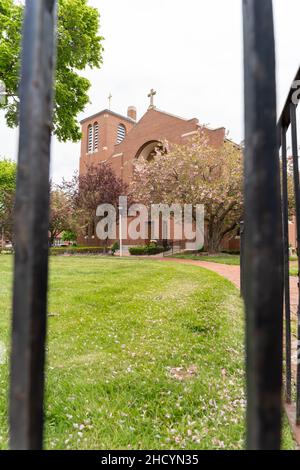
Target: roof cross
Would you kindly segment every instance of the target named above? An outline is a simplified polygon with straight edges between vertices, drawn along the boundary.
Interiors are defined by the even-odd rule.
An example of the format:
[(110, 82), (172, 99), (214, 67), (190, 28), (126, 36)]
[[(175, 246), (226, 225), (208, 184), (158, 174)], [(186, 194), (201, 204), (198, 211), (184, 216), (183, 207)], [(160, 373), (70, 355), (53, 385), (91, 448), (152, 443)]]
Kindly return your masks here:
[(151, 89), (150, 93), (148, 94), (148, 98), (150, 98), (150, 104), (149, 109), (153, 109), (155, 108), (154, 103), (154, 97), (157, 93), (157, 92), (153, 90), (155, 89)]
[(108, 97), (109, 105), (109, 110), (111, 110), (111, 104), (112, 94), (110, 93)]

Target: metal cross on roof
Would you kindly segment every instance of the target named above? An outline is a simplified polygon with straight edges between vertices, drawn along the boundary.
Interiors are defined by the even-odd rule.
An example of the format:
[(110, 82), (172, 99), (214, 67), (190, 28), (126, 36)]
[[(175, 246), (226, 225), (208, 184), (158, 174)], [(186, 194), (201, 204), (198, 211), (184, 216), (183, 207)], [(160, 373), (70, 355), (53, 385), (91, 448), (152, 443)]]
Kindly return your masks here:
[(111, 104), (112, 94), (110, 93), (108, 97), (109, 105), (109, 110), (111, 110)]
[(150, 93), (148, 94), (148, 98), (150, 98), (150, 104), (149, 109), (151, 109), (155, 108), (154, 103), (154, 97), (157, 93), (158, 92), (154, 91), (154, 89), (151, 89)]

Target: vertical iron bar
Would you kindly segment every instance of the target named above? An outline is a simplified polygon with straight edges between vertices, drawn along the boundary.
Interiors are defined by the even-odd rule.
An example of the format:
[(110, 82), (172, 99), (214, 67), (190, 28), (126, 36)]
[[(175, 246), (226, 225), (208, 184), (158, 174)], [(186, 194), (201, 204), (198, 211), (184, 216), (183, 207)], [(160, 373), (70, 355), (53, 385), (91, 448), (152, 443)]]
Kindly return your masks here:
[(287, 148), (286, 137), (287, 129), (283, 127), (281, 131), (282, 153), (282, 193), (283, 215), (283, 227), (284, 249), (284, 283), (285, 305), (285, 336), (286, 368), (286, 402), (291, 403), (291, 396), (292, 392), (291, 387), (292, 380), (291, 373), (291, 322), (290, 299), (290, 290), (289, 267), (290, 267), (289, 260), (289, 222), (288, 199), (288, 184), (287, 161)]
[[(300, 252), (299, 248), (300, 238), (300, 193), (299, 170), (299, 165), (297, 128), (296, 105), (291, 103), (290, 107), (291, 127), (292, 142), (293, 164), (294, 186), (295, 199), (296, 207), (296, 220), (297, 242), (298, 268), (298, 305), (297, 309), (298, 327), (298, 341), (300, 341), (300, 304), (299, 306), (300, 292), (299, 276), (300, 270), (300, 257), (299, 259)], [(296, 417), (296, 421), (297, 425), (300, 425), (300, 365), (298, 359), (297, 364), (297, 380)], [(299, 353), (299, 345), (297, 348), (297, 358)]]
[(244, 34), (245, 96), (245, 247), (244, 260), (245, 264), (244, 293), (246, 316), (247, 384), (247, 449), (275, 450), (280, 448), (281, 438), (282, 389), (283, 315), (283, 244), (279, 154), (277, 142), (276, 117), (276, 89), (274, 32), (272, 0), (243, 0)]
[(22, 62), (20, 92), (20, 133), (15, 216), (15, 253), (13, 307), (13, 321), (10, 390), (10, 449), (30, 450), (42, 448), (43, 438), (43, 410), (47, 293), (48, 263), (49, 175), (50, 145), (52, 122), (53, 98), (53, 76), (55, 64), (55, 32), (56, 0), (26, 0), (23, 36)]

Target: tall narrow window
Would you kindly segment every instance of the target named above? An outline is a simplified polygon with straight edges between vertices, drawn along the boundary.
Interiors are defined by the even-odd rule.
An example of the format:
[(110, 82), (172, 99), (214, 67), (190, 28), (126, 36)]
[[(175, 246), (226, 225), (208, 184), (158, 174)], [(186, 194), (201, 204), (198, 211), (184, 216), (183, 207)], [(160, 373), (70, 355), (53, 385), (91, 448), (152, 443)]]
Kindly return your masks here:
[(95, 123), (94, 124), (94, 151), (97, 151), (98, 150), (99, 138), (99, 126), (97, 122)]
[(122, 124), (121, 123), (118, 127), (117, 134), (117, 144), (120, 144), (124, 139), (126, 135), (126, 129), (124, 125)]
[(92, 153), (93, 149), (93, 127), (94, 126), (90, 125), (88, 127), (88, 153)]

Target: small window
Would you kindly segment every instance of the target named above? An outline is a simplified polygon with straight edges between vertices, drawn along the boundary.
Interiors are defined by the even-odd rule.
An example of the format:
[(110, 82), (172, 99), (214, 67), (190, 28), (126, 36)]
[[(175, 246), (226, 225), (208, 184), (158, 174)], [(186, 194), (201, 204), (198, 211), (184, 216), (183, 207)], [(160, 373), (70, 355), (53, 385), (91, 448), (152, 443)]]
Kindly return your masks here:
[(93, 149), (93, 129), (92, 125), (89, 125), (88, 128), (88, 145), (87, 147), (88, 153), (92, 153)]
[(97, 122), (95, 123), (94, 124), (94, 151), (97, 151), (98, 150), (99, 138), (99, 126)]
[(126, 129), (124, 125), (122, 124), (121, 123), (118, 127), (117, 134), (117, 144), (120, 144), (124, 139), (126, 135)]

